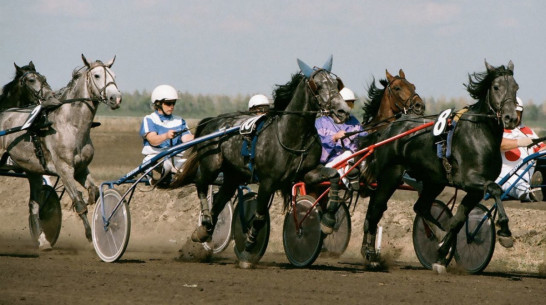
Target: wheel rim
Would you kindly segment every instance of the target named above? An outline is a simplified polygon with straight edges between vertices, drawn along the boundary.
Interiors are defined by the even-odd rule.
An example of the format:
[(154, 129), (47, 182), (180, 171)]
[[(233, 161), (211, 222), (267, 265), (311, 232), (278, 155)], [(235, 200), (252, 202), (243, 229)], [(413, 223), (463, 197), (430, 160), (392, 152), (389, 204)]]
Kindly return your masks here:
[[(318, 211), (312, 207), (315, 199), (309, 196), (302, 196), (297, 199), (296, 206), (296, 211), (292, 210), (286, 214), (283, 229), (283, 243), (286, 255), (291, 264), (298, 267), (303, 267), (312, 264), (320, 252), (322, 247), (322, 233), (320, 227), (320, 217)], [(296, 227), (296, 223), (294, 219), (294, 212), (297, 212), (297, 218), (299, 223), (310, 210), (311, 210), (308, 216), (301, 224), (299, 228)]]
[(214, 230), (211, 241), (209, 242), (204, 242), (203, 246), (206, 250), (211, 251), (216, 254), (222, 252), (228, 245), (231, 239), (231, 232), (233, 212), (233, 208), (230, 202), (228, 202), (218, 217)]
[[(105, 230), (102, 214), (102, 205), (99, 199), (95, 207), (93, 218), (93, 244), (96, 252), (101, 259), (106, 262), (112, 262), (116, 261), (123, 255), (128, 243), (130, 232), (130, 214), (126, 202), (122, 203), (111, 218), (109, 225)], [(121, 199), (120, 193), (114, 189), (108, 189), (103, 193), (104, 215), (111, 215), (113, 210)]]
[[(486, 208), (480, 204), (469, 213), (468, 220), (457, 235), (457, 243), (455, 257), (458, 265), (470, 273), (477, 273), (483, 271), (488, 264), (494, 251), (495, 243), (495, 231), (492, 219), (487, 216)], [(485, 216), (485, 220), (476, 234), (472, 234), (477, 227), (484, 218)], [(469, 243), (467, 232), (472, 235), (472, 241)]]
[[(425, 268), (432, 269), (432, 265), (438, 261), (439, 239), (438, 241), (420, 216), (416, 216), (414, 220), (413, 233), (413, 237), (414, 249), (420, 262)], [(452, 216), (451, 212), (443, 202), (436, 200), (431, 207), (431, 213), (433, 217), (437, 218), (444, 228), (446, 228), (449, 220)]]

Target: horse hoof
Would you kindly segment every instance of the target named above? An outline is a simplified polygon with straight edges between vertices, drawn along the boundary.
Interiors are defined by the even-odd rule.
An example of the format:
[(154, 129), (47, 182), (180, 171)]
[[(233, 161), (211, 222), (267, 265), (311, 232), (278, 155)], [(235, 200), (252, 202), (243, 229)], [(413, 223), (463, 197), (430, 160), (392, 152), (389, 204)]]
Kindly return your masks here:
[(512, 237), (499, 236), (498, 239), (499, 243), (505, 248), (509, 248), (513, 247), (514, 243), (514, 241)]
[(321, 229), (322, 232), (327, 235), (332, 233), (334, 230), (335, 224), (336, 222), (335, 215), (332, 216), (330, 213), (326, 213), (324, 214), (323, 214), (320, 225)]
[(432, 269), (435, 273), (440, 275), (447, 274), (446, 267), (438, 263), (434, 263), (432, 267)]
[(201, 243), (209, 241), (212, 239), (210, 234), (205, 226), (198, 226), (194, 231), (191, 236), (191, 239), (193, 242), (197, 242)]
[(255, 267), (256, 266), (252, 263), (248, 261), (239, 261), (239, 267), (242, 269), (254, 269)]
[(327, 235), (333, 233), (333, 230), (334, 228), (321, 223), (320, 228), (321, 226), (321, 231), (325, 234)]
[(53, 249), (50, 243), (47, 239), (44, 233), (42, 232), (38, 238), (39, 248), (40, 251), (45, 251)]

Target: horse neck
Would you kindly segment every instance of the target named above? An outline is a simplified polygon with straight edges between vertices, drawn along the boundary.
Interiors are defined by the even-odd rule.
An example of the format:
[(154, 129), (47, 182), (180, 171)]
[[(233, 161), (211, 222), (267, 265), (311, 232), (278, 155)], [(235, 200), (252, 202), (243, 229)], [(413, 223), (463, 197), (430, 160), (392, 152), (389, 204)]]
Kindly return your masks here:
[(316, 98), (307, 91), (305, 81), (302, 81), (296, 90), (289, 104), (284, 111), (288, 112), (281, 115), (279, 125), (286, 128), (279, 128), (278, 134), (287, 142), (295, 142), (299, 139), (293, 135), (296, 133), (300, 134), (304, 137), (316, 132), (314, 124), (316, 117), (316, 111), (319, 109), (314, 109), (313, 105), (317, 104)]
[[(395, 114), (392, 107), (391, 108), (392, 103), (391, 99), (385, 91), (382, 97), (379, 108), (376, 114), (370, 122), (369, 125), (374, 126), (372, 125), (384, 122), (385, 123), (394, 121), (394, 116)], [(382, 128), (387, 126), (387, 124), (384, 126), (380, 124), (372, 130), (378, 130)]]
[[(98, 102), (91, 100), (92, 98), (89, 93), (87, 85), (86, 77), (83, 76), (74, 83), (65, 88), (61, 89), (62, 95), (60, 99), (61, 102), (68, 101), (66, 104), (59, 108), (65, 111), (71, 112), (68, 117), (68, 121), (72, 123), (80, 123), (77, 125), (82, 125), (91, 124), (97, 111)], [(73, 99), (85, 99), (80, 101), (69, 102)], [(73, 107), (78, 107), (80, 111), (74, 111)], [(76, 113), (79, 115), (72, 115), (72, 113)]]

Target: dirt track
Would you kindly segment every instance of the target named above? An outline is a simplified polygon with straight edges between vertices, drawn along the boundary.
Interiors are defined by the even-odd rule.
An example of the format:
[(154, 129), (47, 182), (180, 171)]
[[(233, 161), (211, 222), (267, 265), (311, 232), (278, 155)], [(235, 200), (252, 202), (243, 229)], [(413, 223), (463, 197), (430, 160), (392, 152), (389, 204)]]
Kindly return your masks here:
[[(364, 267), (359, 252), (362, 235), (362, 217), (368, 200), (361, 200), (352, 214), (353, 230), (347, 252), (337, 259), (320, 256), (310, 268), (298, 269), (292, 268), (283, 254), (282, 241), (282, 216), (279, 202), (275, 202), (271, 211), (272, 221), (271, 243), (257, 269), (245, 270), (236, 267), (234, 254), (231, 248), (210, 258), (199, 246), (187, 241), (197, 221), (197, 197), (191, 187), (175, 191), (152, 191), (138, 190), (131, 205), (132, 221), (131, 239), (127, 251), (119, 263), (109, 264), (101, 262), (94, 252), (92, 245), (85, 241), (81, 223), (69, 209), (70, 201), (63, 198), (63, 227), (55, 249), (47, 252), (37, 252), (30, 241), (27, 218), (28, 187), (25, 180), (13, 178), (0, 178), (0, 304), (234, 304), (285, 304), (289, 303), (348, 304), (362, 304), (370, 301), (376, 304), (421, 304), (425, 303), (462, 304), (486, 303), (497, 304), (544, 304), (546, 298), (545, 257), (546, 241), (546, 202), (524, 205), (508, 201), (507, 206), (516, 243), (513, 249), (505, 249), (497, 245), (492, 261), (483, 275), (463, 275), (452, 262), (447, 276), (439, 276), (421, 268), (415, 256), (411, 243), (412, 204), (415, 198), (411, 192), (397, 192), (382, 222), (384, 229), (384, 252), (390, 265), (386, 272), (371, 272)], [(120, 140), (110, 135), (94, 134), (98, 148), (94, 166), (97, 172), (102, 164), (127, 162), (136, 166), (138, 154), (121, 155), (104, 145)], [(140, 144), (137, 137), (130, 139), (124, 149), (134, 152)]]

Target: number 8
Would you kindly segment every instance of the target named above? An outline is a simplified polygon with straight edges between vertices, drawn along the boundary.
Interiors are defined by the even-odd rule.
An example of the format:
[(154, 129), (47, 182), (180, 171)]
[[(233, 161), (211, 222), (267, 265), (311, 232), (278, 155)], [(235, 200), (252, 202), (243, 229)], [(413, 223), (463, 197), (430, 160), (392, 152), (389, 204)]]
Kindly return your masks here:
[(435, 124), (434, 123), (433, 134), (434, 136), (438, 136), (442, 134), (445, 130), (447, 126), (447, 120), (450, 116), (452, 111), (451, 109), (447, 109), (440, 113), (440, 114)]

